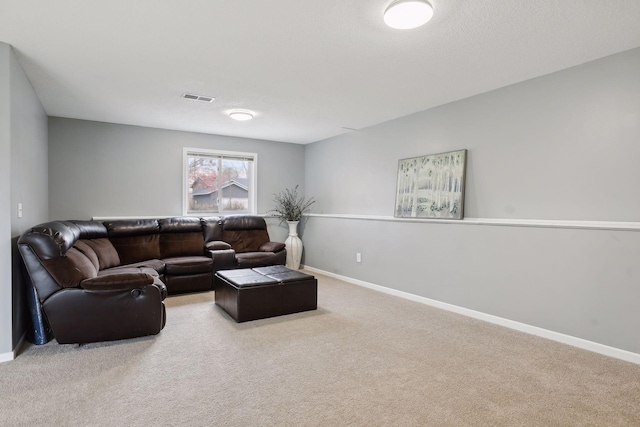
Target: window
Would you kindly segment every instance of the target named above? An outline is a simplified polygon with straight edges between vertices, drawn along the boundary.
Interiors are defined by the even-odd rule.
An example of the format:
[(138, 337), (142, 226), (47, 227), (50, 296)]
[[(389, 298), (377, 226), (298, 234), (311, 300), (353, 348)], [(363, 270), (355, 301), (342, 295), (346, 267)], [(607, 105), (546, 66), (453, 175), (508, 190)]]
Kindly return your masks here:
[(184, 168), (183, 201), (183, 214), (188, 215), (246, 213), (256, 213), (256, 175), (257, 153), (232, 152), (201, 149), (184, 148), (183, 153)]

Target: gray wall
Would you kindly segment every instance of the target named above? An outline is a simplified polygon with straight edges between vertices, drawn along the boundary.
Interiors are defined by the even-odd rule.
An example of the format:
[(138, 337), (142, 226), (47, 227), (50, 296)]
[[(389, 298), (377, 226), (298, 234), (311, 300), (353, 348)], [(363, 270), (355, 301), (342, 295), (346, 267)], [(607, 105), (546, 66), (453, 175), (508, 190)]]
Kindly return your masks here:
[[(24, 333), (31, 325), (26, 303), (26, 287), (24, 283), (26, 273), (16, 243), (20, 235), (30, 227), (48, 220), (48, 136), (47, 115), (21, 66), (13, 53), (11, 63), (11, 210), (12, 257), (13, 321), (13, 344), (14, 350)], [(22, 204), (22, 217), (18, 217), (18, 203)]]
[[(14, 350), (30, 324), (26, 310), (25, 291), (22, 262), (15, 243), (20, 234), (31, 226), (48, 220), (48, 197), (47, 184), (48, 170), (47, 119), (46, 114), (29, 81), (16, 58), (15, 54), (9, 45), (0, 42), (0, 207), (0, 224), (4, 224), (0, 230), (0, 313), (0, 354), (10, 353)], [(23, 217), (18, 219), (17, 202), (23, 203)]]
[[(273, 207), (273, 195), (286, 187), (304, 186), (304, 146), (292, 144), (222, 136), (50, 117), (49, 124), (49, 209), (51, 219), (85, 219), (108, 216), (178, 216), (182, 214), (182, 199), (183, 147), (214, 149), (232, 151), (254, 152), (258, 154), (258, 213), (265, 213)], [(278, 226), (277, 221), (269, 220), (270, 232), (275, 240), (283, 241), (287, 234), (287, 228)]]
[(12, 346), (11, 267), (11, 212), (10, 185), (11, 181), (10, 156), (11, 151), (10, 126), (10, 76), (11, 50), (7, 44), (0, 43), (0, 357), (6, 358), (6, 354), (10, 354), (13, 348)]
[[(393, 216), (398, 159), (466, 148), (468, 153), (465, 217), (484, 218), (639, 222), (640, 218), (640, 167), (640, 48), (586, 64), (307, 146), (305, 154), (306, 194), (317, 198), (315, 213)], [(636, 331), (640, 316), (635, 303), (640, 300), (640, 271), (637, 260), (640, 250), (640, 231), (577, 230), (370, 220), (320, 217), (310, 217), (305, 228), (305, 264), (334, 273), (639, 353), (640, 337)], [(362, 264), (355, 263), (355, 252), (362, 252)]]

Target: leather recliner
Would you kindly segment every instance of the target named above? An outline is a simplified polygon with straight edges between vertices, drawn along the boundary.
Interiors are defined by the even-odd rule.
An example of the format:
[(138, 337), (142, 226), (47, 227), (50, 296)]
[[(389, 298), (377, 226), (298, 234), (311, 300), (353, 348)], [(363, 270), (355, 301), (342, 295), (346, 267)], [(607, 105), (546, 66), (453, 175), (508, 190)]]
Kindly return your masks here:
[[(71, 222), (50, 222), (35, 227), (20, 237), (18, 245), (37, 299), (31, 308), (33, 318), (41, 319), (41, 325), (34, 325), (44, 336), (49, 328), (59, 343), (82, 343), (130, 338), (159, 333), (166, 323), (165, 307), (163, 301), (166, 295), (166, 288), (154, 269), (142, 267), (110, 274), (99, 275), (100, 261), (97, 257), (88, 257), (80, 249), (88, 251), (92, 244), (99, 251), (105, 246), (109, 253), (106, 227), (95, 224), (82, 228)], [(74, 245), (83, 240), (94, 240), (91, 244)], [(102, 263), (108, 263), (109, 259), (103, 259)]]
[(203, 218), (186, 217), (106, 221), (54, 221), (36, 226), (20, 237), (18, 246), (26, 267), (31, 285), (29, 295), (33, 297), (30, 306), (36, 334), (43, 337), (41, 344), (48, 341), (51, 334), (61, 343), (81, 343), (129, 338), (159, 333), (166, 323), (164, 301), (166, 294), (212, 290), (214, 273), (219, 270), (285, 264), (286, 252), (284, 243), (270, 241), (264, 218), (250, 215), (235, 216)]

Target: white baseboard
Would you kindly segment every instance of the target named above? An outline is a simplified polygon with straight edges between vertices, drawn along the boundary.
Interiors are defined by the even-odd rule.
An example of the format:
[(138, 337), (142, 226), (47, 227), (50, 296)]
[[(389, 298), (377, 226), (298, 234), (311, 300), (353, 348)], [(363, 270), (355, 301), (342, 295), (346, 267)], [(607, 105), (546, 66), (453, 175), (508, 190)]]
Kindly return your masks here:
[(14, 352), (8, 352), (6, 353), (0, 353), (0, 363), (7, 362), (13, 360), (14, 360)]
[(616, 348), (579, 338), (496, 316), (454, 305), (423, 297), (386, 287), (340, 275), (305, 265), (303, 269), (377, 291), (396, 296), (473, 318), (555, 341), (629, 362), (640, 365), (640, 354)]
[(0, 363), (7, 362), (15, 359), (17, 355), (20, 351), (25, 342), (26, 338), (26, 332), (25, 332), (12, 352), (2, 353), (0, 355)]

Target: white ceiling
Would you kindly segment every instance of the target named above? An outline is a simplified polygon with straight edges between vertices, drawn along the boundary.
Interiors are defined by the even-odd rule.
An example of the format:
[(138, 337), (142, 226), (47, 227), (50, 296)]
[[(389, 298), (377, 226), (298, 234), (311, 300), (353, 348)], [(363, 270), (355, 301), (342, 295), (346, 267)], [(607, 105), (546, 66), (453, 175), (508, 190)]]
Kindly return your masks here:
[[(121, 0), (99, 1), (77, 0), (0, 0), (0, 40), (13, 46), (48, 115), (296, 143), (309, 143), (372, 125), (640, 46), (640, 0), (432, 0), (435, 16), (425, 27), (406, 31), (389, 29), (382, 23), (382, 14), (391, 0)], [(252, 122), (235, 122), (224, 113), (233, 108), (246, 108), (258, 113)], [(184, 92), (217, 97), (213, 104), (181, 99)]]

